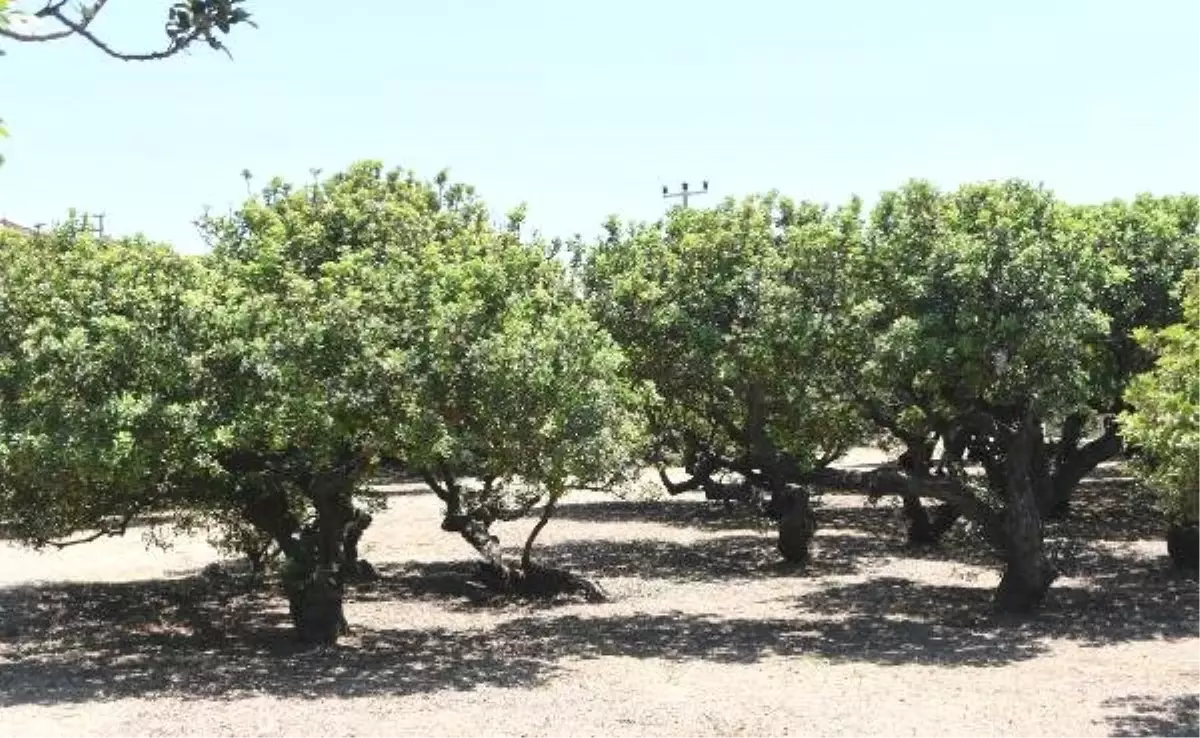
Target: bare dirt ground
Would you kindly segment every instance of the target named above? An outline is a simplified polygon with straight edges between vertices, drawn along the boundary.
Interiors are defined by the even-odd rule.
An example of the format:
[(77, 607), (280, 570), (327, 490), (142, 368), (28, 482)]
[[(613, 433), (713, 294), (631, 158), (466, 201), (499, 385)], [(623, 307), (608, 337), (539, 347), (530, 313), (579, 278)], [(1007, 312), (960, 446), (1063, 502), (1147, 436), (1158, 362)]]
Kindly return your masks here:
[[(998, 580), (998, 565), (957, 537), (936, 555), (906, 552), (897, 509), (886, 501), (873, 507), (856, 495), (825, 495), (815, 563), (806, 574), (778, 565), (771, 533), (698, 497), (648, 502), (582, 492), (572, 497), (541, 537), (541, 561), (568, 567), (599, 580), (615, 600), (609, 604), (495, 605), (468, 582), (472, 552), (459, 538), (439, 530), (439, 502), (415, 485), (392, 485), (389, 506), (364, 537), (363, 553), (383, 574), (374, 586), (352, 592), (346, 613), (356, 633), (332, 650), (302, 650), (292, 643), (283, 600), (235, 575), (207, 576), (199, 570), (220, 558), (199, 538), (179, 538), (171, 552), (147, 551), (138, 535), (45, 554), (0, 545), (0, 735), (1072, 735), (1197, 735), (1198, 682), (1197, 585), (1170, 572), (1158, 521), (1131, 512), (1132, 487), (1110, 470), (1085, 484), (1069, 527), (1083, 543), (1061, 553), (1067, 576), (1056, 583), (1048, 611), (1027, 623), (1006, 622), (989, 615), (990, 592)], [(500, 536), (515, 549), (532, 523), (503, 525)]]

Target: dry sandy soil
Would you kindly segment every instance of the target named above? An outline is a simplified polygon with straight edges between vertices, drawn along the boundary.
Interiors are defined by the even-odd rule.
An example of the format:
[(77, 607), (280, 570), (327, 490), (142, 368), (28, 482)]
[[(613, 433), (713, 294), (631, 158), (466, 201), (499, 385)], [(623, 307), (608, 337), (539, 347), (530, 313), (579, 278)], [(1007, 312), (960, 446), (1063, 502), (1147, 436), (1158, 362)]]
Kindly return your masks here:
[[(1003, 622), (988, 614), (990, 591), (998, 580), (998, 566), (957, 537), (938, 555), (905, 552), (896, 507), (848, 495), (825, 495), (815, 563), (806, 574), (778, 566), (771, 535), (744, 518), (696, 498), (648, 502), (580, 492), (542, 534), (540, 557), (594, 577), (614, 596), (611, 604), (497, 605), (468, 583), (472, 553), (460, 539), (440, 531), (438, 501), (415, 485), (391, 485), (389, 506), (365, 537), (363, 553), (383, 574), (375, 586), (351, 593), (347, 615), (356, 633), (332, 650), (302, 650), (292, 642), (281, 599), (250, 588), (243, 576), (202, 574), (200, 569), (220, 558), (199, 538), (179, 538), (171, 551), (146, 550), (139, 535), (45, 554), (0, 545), (0, 735), (1197, 735), (1198, 639), (1196, 583), (1170, 573), (1157, 522), (1130, 512), (1131, 487), (1111, 470), (1086, 483), (1070, 528), (1084, 543), (1061, 554), (1067, 576), (1056, 583), (1048, 611), (1030, 622)], [(516, 547), (530, 522), (501, 527), (501, 538)]]

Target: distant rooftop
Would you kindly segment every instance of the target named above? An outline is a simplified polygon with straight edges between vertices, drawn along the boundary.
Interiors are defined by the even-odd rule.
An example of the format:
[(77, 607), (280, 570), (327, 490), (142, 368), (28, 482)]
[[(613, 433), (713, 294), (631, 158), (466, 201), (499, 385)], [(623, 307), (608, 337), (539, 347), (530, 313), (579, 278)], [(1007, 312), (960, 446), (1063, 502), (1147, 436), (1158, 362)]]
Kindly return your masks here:
[(14, 230), (31, 235), (36, 233), (35, 229), (24, 226), (0, 216), (0, 229), (5, 229)]

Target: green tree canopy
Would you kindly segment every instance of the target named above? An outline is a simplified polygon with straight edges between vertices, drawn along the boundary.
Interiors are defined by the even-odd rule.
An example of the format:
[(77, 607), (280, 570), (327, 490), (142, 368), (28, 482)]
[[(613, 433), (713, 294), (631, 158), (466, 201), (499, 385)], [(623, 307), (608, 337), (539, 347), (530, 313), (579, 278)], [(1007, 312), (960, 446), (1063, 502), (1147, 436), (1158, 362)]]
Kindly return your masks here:
[(194, 339), (188, 295), (198, 270), (196, 264), (164, 247), (139, 239), (97, 240), (75, 220), (42, 237), (0, 231), (0, 517), (11, 536), (38, 546), (58, 542), (83, 531), (119, 534), (135, 515), (164, 511), (177, 504), (188, 479), (198, 472), (203, 442), (203, 408), (191, 392), (189, 347)]
[(1182, 314), (1182, 321), (1158, 330), (1139, 328), (1134, 333), (1138, 343), (1157, 356), (1151, 369), (1134, 377), (1125, 393), (1125, 400), (1132, 407), (1122, 414), (1123, 433), (1138, 449), (1137, 466), (1149, 484), (1159, 495), (1169, 519), (1176, 523), (1193, 524), (1200, 518), (1197, 508), (1200, 495), (1200, 359), (1198, 343), (1200, 332), (1200, 296), (1196, 271), (1192, 270), (1181, 280), (1177, 291)]
[(662, 476), (670, 491), (714, 486), (712, 475), (721, 470), (737, 471), (750, 483), (772, 491), (771, 509), (780, 515), (789, 508), (805, 523), (798, 541), (780, 541), (788, 557), (804, 561), (813, 527), (806, 490), (790, 483), (830, 462), (862, 436), (863, 426), (840, 374), (850, 355), (849, 312), (854, 285), (841, 276), (862, 245), (858, 203), (832, 211), (810, 203), (796, 203), (773, 194), (729, 201), (709, 210), (674, 209), (665, 221), (652, 225), (632, 225), (623, 231), (615, 221), (609, 223), (609, 236), (586, 255), (582, 283), (598, 318), (630, 355), (632, 377), (653, 384), (661, 400), (648, 407), (658, 449), (680, 454), (693, 477), (679, 485)]
[[(419, 471), (446, 505), (443, 529), (458, 532), (485, 557), (487, 575), (499, 586), (536, 589), (559, 584), (597, 594), (586, 582), (532, 565), (530, 547), (570, 484), (614, 481), (628, 470), (633, 448), (643, 443), (639, 387), (624, 378), (624, 355), (572, 290), (563, 265), (546, 255), (546, 244), (520, 242), (518, 221), (498, 233), (477, 225), (435, 243), (421, 254), (417, 340), (413, 343), (416, 416), (409, 436), (398, 450), (406, 466)], [(505, 563), (490, 524), (524, 515), (543, 502), (543, 517), (527, 540), (519, 569)], [(458, 203), (452, 187), (441, 207), (475, 213), (473, 203)]]
[(941, 496), (981, 524), (1005, 554), (1006, 566), (996, 603), (1007, 610), (1037, 608), (1054, 576), (1042, 550), (1039, 487), (1049, 481), (1038, 461), (1043, 424), (1056, 424), (1087, 407), (1094, 394), (1093, 347), (1108, 333), (1110, 320), (1097, 303), (1096, 286), (1104, 282), (1107, 265), (1087, 238), (1081, 238), (1078, 220), (1049, 191), (1018, 181), (975, 184), (945, 194), (918, 180), (884, 196), (873, 213), (868, 231), (864, 275), (872, 294), (862, 310), (873, 336), (872, 357), (862, 366), (863, 388), (877, 416), (903, 437), (919, 439), (930, 433), (965, 432), (988, 475), (983, 488), (959, 472), (943, 483), (925, 485), (922, 495)]
[(292, 604), (299, 625), (311, 602), (320, 640), (333, 638), (346, 574), (357, 570), (346, 526), (365, 519), (352, 505), (376, 459), (385, 454), (422, 473), (447, 504), (446, 529), (459, 531), (483, 553), (500, 585), (512, 578), (488, 529), (496, 517), (523, 514), (544, 497), (549, 515), (570, 478), (590, 480), (615, 474), (637, 429), (620, 371), (621, 355), (569, 292), (561, 266), (546, 259), (540, 249), (487, 227), (487, 212), (470, 187), (438, 178), (431, 183), (367, 160), (306, 188), (275, 181), (231, 216), (205, 219), (213, 247), (207, 284), (200, 292), (208, 318), (199, 375), (230, 493), (214, 499), (232, 503), (262, 532), (274, 538), (289, 560)]

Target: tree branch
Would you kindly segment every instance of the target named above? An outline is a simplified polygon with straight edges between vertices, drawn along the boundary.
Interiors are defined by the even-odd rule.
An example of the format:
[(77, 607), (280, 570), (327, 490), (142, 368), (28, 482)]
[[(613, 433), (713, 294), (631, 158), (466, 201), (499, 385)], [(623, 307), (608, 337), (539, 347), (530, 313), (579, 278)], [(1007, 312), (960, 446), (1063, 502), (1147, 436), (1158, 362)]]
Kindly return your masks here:
[(821, 487), (864, 491), (873, 496), (894, 495), (902, 497), (927, 497), (953, 504), (967, 517), (983, 525), (989, 530), (996, 530), (1000, 522), (999, 514), (979, 499), (959, 480), (952, 478), (919, 478), (903, 474), (894, 468), (882, 468), (864, 472), (836, 469), (823, 469), (814, 471), (801, 482)]
[[(73, 36), (81, 37), (110, 57), (124, 61), (154, 61), (169, 58), (188, 48), (196, 41), (205, 40), (211, 48), (223, 51), (232, 58), (230, 53), (214, 34), (214, 30), (226, 34), (232, 25), (243, 23), (256, 27), (246, 11), (215, 5), (195, 16), (180, 2), (173, 10), (168, 25), (169, 44), (163, 50), (144, 53), (127, 53), (118, 51), (91, 31), (89, 27), (109, 0), (97, 0), (91, 5), (82, 7), (79, 21), (68, 17), (62, 10), (67, 0), (49, 3), (33, 16), (39, 18), (52, 18), (65, 27), (65, 30), (32, 35), (0, 27), (0, 37), (22, 42), (36, 43), (59, 40)], [(187, 18), (186, 25), (173, 25), (180, 17)]]
[(1089, 473), (1102, 462), (1119, 454), (1125, 445), (1116, 423), (1110, 419), (1105, 425), (1103, 434), (1075, 449), (1068, 449), (1060, 457), (1060, 461), (1053, 473), (1053, 484), (1056, 491), (1061, 494), (1068, 493)]
[[(36, 43), (60, 40), (75, 34), (76, 30), (69, 27), (64, 30), (43, 34), (26, 34), (0, 27), (0, 37), (8, 38), (15, 41)], [(108, 0), (96, 0), (92, 6), (83, 8), (81, 12), (82, 20), (76, 25), (80, 28), (86, 29), (104, 7)], [(56, 4), (50, 5), (35, 14), (35, 17), (43, 17), (47, 9), (53, 9), (54, 13), (59, 13), (61, 7), (65, 4), (65, 0)]]
[(117, 537), (125, 535), (128, 526), (138, 511), (134, 510), (127, 513), (121, 520), (115, 528), (101, 528), (91, 535), (80, 539), (65, 541), (41, 540), (35, 542), (37, 547), (46, 546), (52, 546), (59, 550), (73, 546), (93, 542), (103, 537)]
[(528, 570), (531, 564), (531, 554), (532, 548), (536, 539), (542, 530), (548, 523), (555, 510), (559, 496), (561, 496), (551, 493), (542, 514), (527, 538), (522, 552), (521, 563), (522, 568)]
[(672, 496), (698, 489), (703, 485), (703, 481), (699, 475), (695, 475), (682, 482), (672, 482), (668, 476), (664, 467), (660, 466), (657, 469), (660, 480), (667, 492)]

